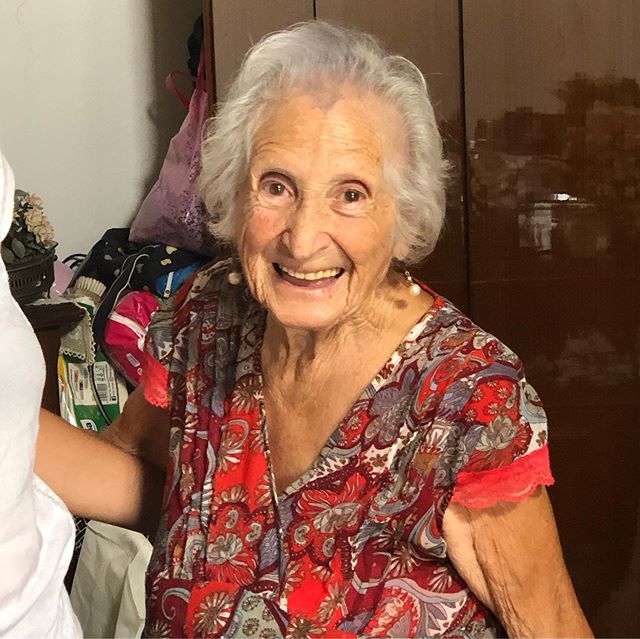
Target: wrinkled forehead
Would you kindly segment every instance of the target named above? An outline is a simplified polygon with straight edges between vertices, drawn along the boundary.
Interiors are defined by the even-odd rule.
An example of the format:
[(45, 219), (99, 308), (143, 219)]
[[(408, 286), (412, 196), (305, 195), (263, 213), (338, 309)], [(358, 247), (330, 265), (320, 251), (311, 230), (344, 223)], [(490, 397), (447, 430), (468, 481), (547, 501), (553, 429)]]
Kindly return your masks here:
[(369, 171), (377, 169), (381, 172), (388, 160), (399, 161), (404, 157), (404, 137), (401, 117), (395, 106), (371, 92), (345, 85), (331, 85), (303, 86), (274, 97), (264, 104), (259, 123), (253, 133), (250, 155), (251, 165), (279, 155), (302, 158), (304, 154), (321, 153), (333, 162), (349, 161), (354, 162), (362, 161)]

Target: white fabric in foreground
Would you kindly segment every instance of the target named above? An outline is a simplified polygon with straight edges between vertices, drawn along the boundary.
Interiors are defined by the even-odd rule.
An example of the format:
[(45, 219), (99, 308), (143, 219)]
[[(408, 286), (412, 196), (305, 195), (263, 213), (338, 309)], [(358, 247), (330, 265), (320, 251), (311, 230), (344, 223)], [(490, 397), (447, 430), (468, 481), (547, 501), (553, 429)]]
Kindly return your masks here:
[(153, 547), (143, 535), (107, 524), (92, 521), (88, 524), (74, 580), (71, 596), (72, 605), (77, 614), (83, 631), (87, 637), (105, 637), (121, 639), (136, 639), (141, 637), (145, 620), (145, 574)]
[[(26, 638), (43, 639), (74, 639), (82, 635), (63, 584), (73, 550), (74, 528), (72, 518), (63, 503), (33, 471), (36, 441), (39, 424), (39, 409), (45, 377), (44, 361), (37, 339), (22, 312), (11, 296), (6, 269), (0, 258), (0, 580), (0, 637), (14, 639)], [(0, 152), (0, 239), (5, 237), (10, 227), (13, 210), (14, 178), (8, 163)]]

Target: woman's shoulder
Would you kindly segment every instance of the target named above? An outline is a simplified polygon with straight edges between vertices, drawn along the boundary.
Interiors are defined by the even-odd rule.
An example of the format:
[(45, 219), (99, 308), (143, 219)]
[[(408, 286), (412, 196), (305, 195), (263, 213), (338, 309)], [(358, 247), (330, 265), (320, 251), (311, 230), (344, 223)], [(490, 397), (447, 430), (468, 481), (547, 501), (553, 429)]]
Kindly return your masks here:
[(432, 292), (434, 303), (419, 325), (419, 332), (416, 339), (416, 345), (422, 353), (425, 364), (430, 367), (436, 366), (447, 369), (449, 379), (460, 379), (489, 373), (498, 374), (513, 378), (522, 377), (522, 362), (513, 350), (497, 337), (487, 330), (481, 327), (444, 297)]
[[(470, 437), (466, 450), (471, 451), (477, 444), (481, 450), (465, 467), (469, 470), (484, 470), (504, 465), (543, 446), (547, 438), (546, 416), (539, 396), (526, 379), (523, 363), (510, 347), (490, 332), (480, 327), (445, 298), (437, 295), (430, 321), (426, 322), (418, 340), (423, 364), (417, 402), (418, 418), (436, 418), (453, 426), (457, 437)], [(494, 449), (499, 452), (489, 454)], [(513, 446), (507, 446), (513, 440)]]
[(183, 338), (190, 335), (196, 335), (204, 331), (208, 333), (232, 332), (250, 330), (246, 327), (260, 327), (265, 312), (252, 295), (236, 260), (229, 258), (212, 262), (203, 266), (190, 277), (170, 299), (166, 300), (154, 314), (151, 329), (164, 325), (174, 339), (179, 335)]
[(212, 313), (234, 314), (247, 312), (245, 307), (251, 304), (253, 299), (246, 286), (236, 262), (232, 257), (227, 259), (216, 260), (204, 265), (189, 277), (172, 297), (161, 303), (160, 311), (175, 317), (180, 315), (187, 316), (193, 311)]
[(173, 301), (175, 307), (191, 304), (195, 302), (210, 302), (218, 298), (232, 268), (232, 258), (214, 260), (206, 264), (196, 271), (194, 273), (175, 294)]

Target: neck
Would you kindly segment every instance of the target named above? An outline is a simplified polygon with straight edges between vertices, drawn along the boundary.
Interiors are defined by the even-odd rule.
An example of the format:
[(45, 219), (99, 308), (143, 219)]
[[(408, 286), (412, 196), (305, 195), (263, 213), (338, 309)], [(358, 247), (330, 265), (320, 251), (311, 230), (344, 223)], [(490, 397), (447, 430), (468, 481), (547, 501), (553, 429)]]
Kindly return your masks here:
[(371, 297), (370, 302), (327, 329), (311, 330), (282, 326), (272, 314), (268, 316), (262, 355), (265, 367), (284, 375), (294, 375), (298, 380), (303, 371), (306, 376), (326, 364), (335, 365), (338, 355), (343, 362), (371, 352), (371, 346), (398, 327), (400, 314), (407, 318), (407, 326), (399, 329), (407, 331), (425, 309), (425, 299), (411, 298), (404, 279), (392, 272)]

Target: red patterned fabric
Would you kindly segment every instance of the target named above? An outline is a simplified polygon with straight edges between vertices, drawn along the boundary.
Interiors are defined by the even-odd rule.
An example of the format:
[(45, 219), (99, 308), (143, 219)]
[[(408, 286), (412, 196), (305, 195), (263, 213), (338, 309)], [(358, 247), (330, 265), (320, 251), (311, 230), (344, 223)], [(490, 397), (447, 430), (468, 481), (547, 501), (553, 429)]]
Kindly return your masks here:
[(480, 472), (468, 471), (462, 471), (458, 473), (457, 480), (453, 495), (452, 501), (469, 508), (486, 508), (492, 506), (498, 501), (519, 502), (533, 494), (540, 485), (550, 486), (555, 482), (550, 469), (548, 448), (546, 445), (528, 455), (521, 457), (508, 466)]
[[(551, 483), (546, 464), (546, 420), (538, 398), (524, 378), (521, 362), (508, 348), (478, 327), (440, 296), (407, 336), (340, 423), (309, 470), (280, 494), (276, 494), (267, 443), (260, 354), (266, 314), (242, 285), (232, 287), (226, 279), (227, 262), (207, 267), (154, 315), (146, 346), (150, 356), (168, 372), (172, 434), (163, 516), (148, 575), (148, 608), (146, 636), (159, 637), (491, 637), (503, 633), (496, 620), (469, 589), (452, 566), (441, 531), (444, 513), (452, 498), (467, 504), (484, 498), (483, 507), (502, 499), (521, 498), (536, 483)], [(151, 373), (144, 391), (154, 399), (160, 394), (153, 384), (161, 375)]]

